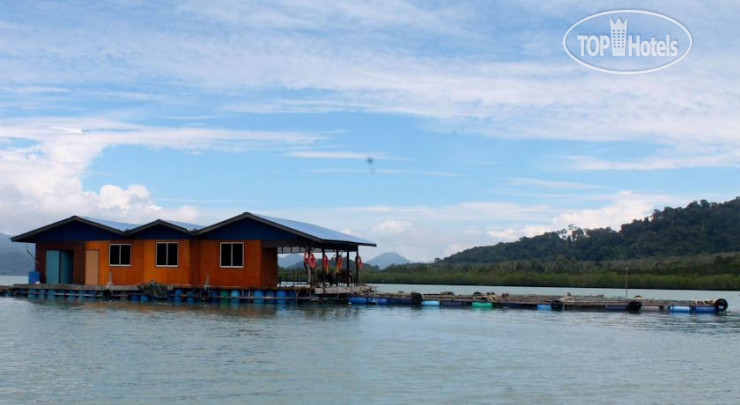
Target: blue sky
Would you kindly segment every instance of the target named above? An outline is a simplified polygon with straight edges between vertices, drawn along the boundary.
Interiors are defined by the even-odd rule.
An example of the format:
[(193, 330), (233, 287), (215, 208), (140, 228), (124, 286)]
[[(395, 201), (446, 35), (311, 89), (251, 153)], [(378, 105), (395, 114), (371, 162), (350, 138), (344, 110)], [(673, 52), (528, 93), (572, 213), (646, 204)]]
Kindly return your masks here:
[[(740, 6), (727, 2), (614, 2), (540, 1), (461, 2), (193, 1), (169, 2), (0, 2), (0, 231), (13, 234), (74, 214), (137, 222), (159, 217), (207, 224), (247, 211), (304, 220), (376, 240), (380, 247), (363, 252), (366, 257), (393, 250), (415, 260), (432, 260), (471, 246), (494, 243), (566, 227), (614, 227), (667, 205), (683, 205), (695, 199), (724, 201), (738, 195), (740, 82), (737, 78)], [(615, 75), (589, 70), (571, 60), (562, 49), (563, 34), (575, 22), (591, 14), (620, 8), (637, 8), (665, 14), (684, 24), (693, 35), (694, 45), (687, 58), (665, 70), (641, 75)]]

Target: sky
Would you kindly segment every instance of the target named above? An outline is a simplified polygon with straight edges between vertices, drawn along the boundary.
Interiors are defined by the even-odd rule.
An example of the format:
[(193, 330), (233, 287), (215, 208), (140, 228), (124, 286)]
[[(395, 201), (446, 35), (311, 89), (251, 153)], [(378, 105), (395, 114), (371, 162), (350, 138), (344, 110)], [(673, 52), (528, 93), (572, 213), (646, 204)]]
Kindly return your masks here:
[[(17, 234), (75, 214), (138, 223), (160, 218), (208, 225), (246, 211), (315, 223), (375, 241), (379, 247), (360, 250), (366, 258), (392, 250), (418, 262), (440, 258), (470, 247), (510, 241), (573, 225), (586, 228), (613, 227), (648, 215), (657, 207), (685, 205), (694, 200), (725, 201), (740, 195), (740, 80), (737, 76), (740, 59), (740, 4), (734, 2), (434, 1), (261, 1), (225, 0), (60, 2), (0, 0), (0, 233)], [(630, 7), (664, 14), (683, 24), (693, 35), (693, 46), (687, 57), (667, 69), (639, 75), (616, 75), (589, 69), (573, 61), (563, 49), (563, 35), (576, 22), (594, 13)]]

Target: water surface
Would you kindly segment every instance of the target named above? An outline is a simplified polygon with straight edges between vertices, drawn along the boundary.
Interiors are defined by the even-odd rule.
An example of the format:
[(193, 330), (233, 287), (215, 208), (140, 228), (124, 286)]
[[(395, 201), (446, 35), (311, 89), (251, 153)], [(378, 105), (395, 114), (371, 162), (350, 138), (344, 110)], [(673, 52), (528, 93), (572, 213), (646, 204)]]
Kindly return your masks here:
[[(740, 395), (740, 317), (732, 312), (724, 316), (650, 313), (645, 314), (390, 307), (235, 305), (202, 305), (159, 303), (89, 302), (0, 298), (0, 403), (153, 403), (157, 402), (414, 404), (421, 403), (553, 403), (688, 403), (736, 403)], [(732, 310), (738, 299), (724, 292)], [(450, 286), (441, 286), (433, 291), (455, 289)]]

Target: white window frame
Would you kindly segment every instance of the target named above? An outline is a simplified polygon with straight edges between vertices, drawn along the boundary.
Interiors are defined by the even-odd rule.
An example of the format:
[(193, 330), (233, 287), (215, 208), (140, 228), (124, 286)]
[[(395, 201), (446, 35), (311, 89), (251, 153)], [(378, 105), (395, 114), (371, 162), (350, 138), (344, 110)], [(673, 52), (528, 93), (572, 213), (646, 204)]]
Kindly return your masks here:
[[(109, 267), (131, 267), (132, 257), (133, 254), (132, 249), (132, 245), (129, 243), (110, 243), (109, 245), (108, 258), (108, 263)], [(111, 251), (113, 246), (129, 246), (129, 263), (127, 264), (112, 264), (111, 262), (112, 254), (111, 256)], [(120, 249), (119, 252), (119, 263), (121, 258), (120, 253)]]
[[(179, 267), (179, 242), (165, 241), (160, 242), (155, 242), (155, 267), (161, 267), (174, 268)], [(159, 265), (158, 254), (158, 245), (163, 244), (167, 245), (174, 244), (177, 246), (177, 259), (175, 265)], [(165, 256), (165, 262), (167, 262), (169, 257)], [(166, 256), (169, 252), (169, 249), (166, 249)]]
[[(244, 242), (220, 242), (219, 247), (219, 268), (244, 268), (245, 261), (245, 257)], [(222, 247), (224, 244), (237, 245), (241, 245), (242, 253), (242, 266), (222, 266), (223, 260), (222, 254), (223, 252)], [(231, 262), (233, 263), (233, 247), (232, 252)]]

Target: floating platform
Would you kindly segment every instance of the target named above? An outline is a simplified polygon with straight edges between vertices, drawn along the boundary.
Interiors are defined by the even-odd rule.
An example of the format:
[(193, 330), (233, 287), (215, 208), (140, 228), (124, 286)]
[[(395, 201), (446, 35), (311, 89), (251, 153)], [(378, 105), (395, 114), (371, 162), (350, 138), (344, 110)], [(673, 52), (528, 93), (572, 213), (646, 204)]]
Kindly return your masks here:
[(728, 303), (724, 298), (701, 300), (674, 300), (644, 299), (638, 296), (630, 299), (626, 298), (609, 298), (602, 296), (567, 296), (535, 295), (485, 294), (477, 293), (470, 295), (456, 295), (452, 293), (427, 294), (413, 293), (371, 293), (355, 294), (350, 296), (349, 303), (356, 305), (399, 305), (429, 307), (467, 307), (481, 309), (492, 309), (497, 308), (542, 310), (553, 311), (606, 311), (639, 312), (645, 311), (687, 313), (708, 313), (712, 314), (723, 313), (728, 309)]
[(674, 300), (644, 299), (638, 296), (630, 299), (599, 296), (512, 295), (505, 293), (498, 295), (492, 293), (464, 295), (456, 295), (450, 292), (433, 294), (407, 293), (379, 293), (369, 286), (335, 286), (315, 287), (303, 285), (261, 288), (217, 287), (147, 283), (139, 285), (92, 286), (59, 284), (18, 284), (10, 286), (0, 286), (0, 296), (37, 299), (155, 301), (186, 302), (276, 304), (294, 304), (310, 302), (361, 305), (385, 305), (431, 307), (449, 307), (483, 309), (523, 309), (557, 311), (604, 311), (643, 312), (648, 311), (681, 313), (714, 314), (724, 313), (728, 308), (728, 303), (724, 298), (701, 300)]
[(96, 300), (142, 301), (203, 302), (220, 302), (264, 304), (269, 303), (282, 304), (306, 302), (347, 302), (351, 294), (365, 294), (371, 291), (371, 286), (338, 286), (318, 288), (307, 286), (294, 286), (266, 288), (215, 287), (182, 285), (167, 285), (155, 283), (147, 283), (140, 285), (123, 285), (99, 286), (60, 284), (18, 284), (10, 286), (0, 286), (0, 296), (37, 299)]

